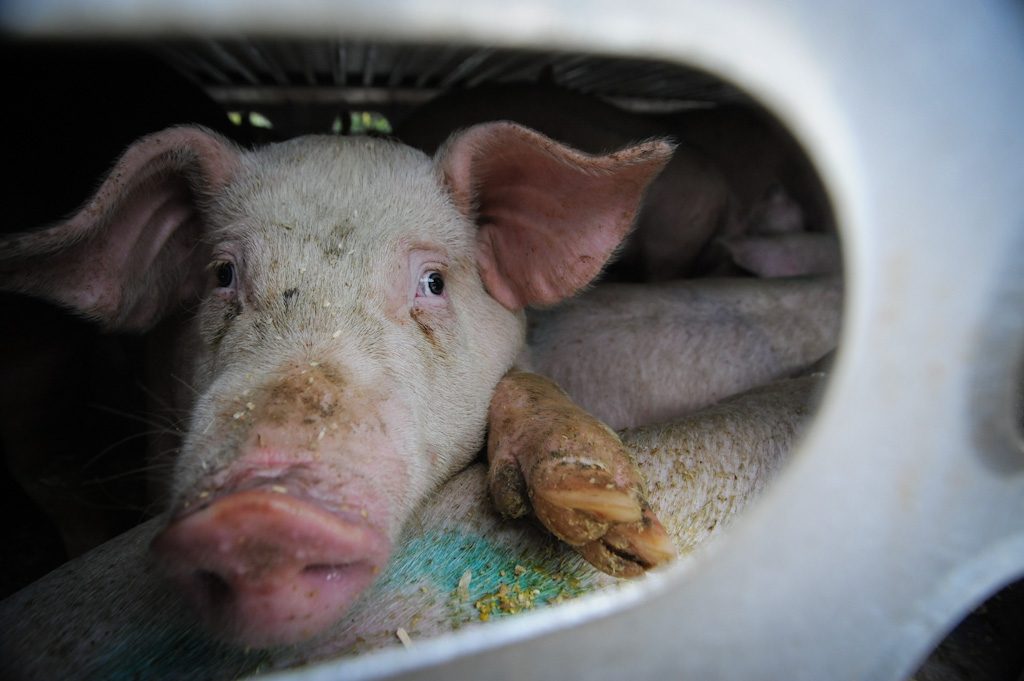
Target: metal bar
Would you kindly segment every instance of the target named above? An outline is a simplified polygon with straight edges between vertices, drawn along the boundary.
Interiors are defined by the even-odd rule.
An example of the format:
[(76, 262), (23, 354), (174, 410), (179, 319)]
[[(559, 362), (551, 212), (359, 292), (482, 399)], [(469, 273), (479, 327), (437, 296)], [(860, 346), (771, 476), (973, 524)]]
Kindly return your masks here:
[(438, 73), (443, 73), (442, 69), (455, 59), (463, 49), (456, 46), (446, 46), (441, 48), (435, 59), (432, 60), (418, 77), (416, 83), (416, 87), (425, 87), (436, 77)]
[(260, 46), (256, 42), (246, 41), (244, 44), (245, 49), (251, 60), (270, 76), (276, 85), (283, 86), (288, 84), (288, 78), (276, 60), (268, 58), (261, 50)]
[(440, 94), (440, 90), (425, 88), (353, 87), (349, 86), (311, 88), (304, 86), (276, 87), (271, 88), (232, 85), (206, 87), (207, 92), (217, 102), (253, 105), (313, 104), (371, 104), (375, 105), (388, 104), (421, 104)]
[(441, 88), (448, 88), (462, 81), (475, 71), (491, 57), (497, 51), (492, 48), (485, 48), (474, 51), (468, 56), (454, 69), (446, 76), (441, 79)]
[(167, 45), (158, 42), (153, 48), (157, 53), (188, 78), (201, 87), (206, 88), (211, 81), (224, 85), (229, 85), (232, 81), (218, 69), (214, 68), (206, 61), (198, 57), (195, 52), (184, 47)]
[(374, 70), (378, 56), (377, 52), (378, 48), (375, 44), (371, 43), (365, 47), (365, 56), (363, 66), (363, 74), (362, 83), (364, 87), (373, 86), (375, 74)]
[(244, 65), (228, 50), (226, 46), (217, 41), (207, 40), (203, 44), (215, 57), (218, 61), (229, 69), (233, 70), (238, 73), (241, 77), (251, 84), (256, 85), (260, 84), (260, 79), (249, 69)]
[(503, 51), (495, 54), (489, 65), (485, 68), (481, 68), (474, 74), (466, 79), (465, 86), (474, 87), (491, 80), (500, 80), (507, 79), (509, 73), (515, 66), (527, 62), (535, 62), (539, 60), (536, 56), (516, 52)]
[(335, 85), (345, 85), (348, 81), (348, 45), (343, 42), (339, 42), (336, 47), (335, 54), (335, 60), (333, 61), (335, 78)]
[(410, 65), (420, 63), (422, 51), (421, 48), (414, 47), (399, 48), (398, 54), (390, 71), (387, 82), (388, 86), (395, 87), (400, 84), (407, 74), (407, 70)]

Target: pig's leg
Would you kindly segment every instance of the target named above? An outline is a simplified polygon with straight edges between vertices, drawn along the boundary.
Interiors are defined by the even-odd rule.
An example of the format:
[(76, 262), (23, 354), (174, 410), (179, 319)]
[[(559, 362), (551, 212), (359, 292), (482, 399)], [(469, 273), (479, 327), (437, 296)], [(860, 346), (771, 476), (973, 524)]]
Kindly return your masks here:
[(512, 370), (499, 383), (490, 404), (488, 450), (489, 486), (495, 506), (506, 518), (525, 516), (531, 508), (539, 520), (555, 535), (578, 550), (592, 565), (615, 576), (636, 576), (675, 557), (673, 545), (648, 503), (639, 471), (615, 432), (579, 407), (551, 381), (535, 374)]

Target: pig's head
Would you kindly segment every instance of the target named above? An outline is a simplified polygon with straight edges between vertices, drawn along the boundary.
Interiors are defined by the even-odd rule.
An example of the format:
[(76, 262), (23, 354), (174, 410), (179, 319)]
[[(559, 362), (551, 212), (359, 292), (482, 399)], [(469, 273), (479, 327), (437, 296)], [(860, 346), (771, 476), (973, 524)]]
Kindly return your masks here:
[(72, 218), (50, 229), (6, 240), (0, 260), (2, 286), (46, 297), (119, 330), (144, 330), (175, 314), (196, 331), (190, 358), (195, 401), (173, 477), (171, 521), (153, 543), (155, 557), (218, 634), (254, 647), (293, 642), (316, 633), (338, 619), (381, 569), (405, 520), (426, 495), (473, 458), (482, 443), (490, 394), (523, 346), (523, 307), (556, 303), (593, 279), (629, 230), (646, 184), (662, 168), (672, 149), (666, 142), (647, 142), (604, 157), (581, 154), (511, 123), (479, 125), (453, 137), (433, 159), (394, 142), (367, 138), (310, 137), (247, 152), (202, 129), (176, 128), (142, 139), (129, 149), (89, 203)]

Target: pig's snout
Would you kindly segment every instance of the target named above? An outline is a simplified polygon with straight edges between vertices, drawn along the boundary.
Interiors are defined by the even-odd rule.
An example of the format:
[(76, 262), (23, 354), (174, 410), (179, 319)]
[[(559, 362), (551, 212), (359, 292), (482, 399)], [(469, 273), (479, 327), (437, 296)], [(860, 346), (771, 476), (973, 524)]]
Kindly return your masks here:
[(357, 519), (350, 519), (328, 511), (312, 502), (270, 489), (251, 489), (222, 496), (208, 506), (173, 521), (153, 542), (153, 549), (169, 577), (176, 582), (207, 625), (220, 637), (257, 648), (292, 643), (313, 636), (340, 618), (375, 577), (386, 560), (391, 546), (383, 532)]

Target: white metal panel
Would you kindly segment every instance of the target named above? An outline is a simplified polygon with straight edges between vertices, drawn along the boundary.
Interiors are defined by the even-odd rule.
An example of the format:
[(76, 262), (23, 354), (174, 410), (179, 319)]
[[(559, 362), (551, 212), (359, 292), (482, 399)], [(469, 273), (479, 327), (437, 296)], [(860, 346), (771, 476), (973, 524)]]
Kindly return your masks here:
[(502, 2), (442, 0), (320, 2), (58, 2), (7, 0), (0, 18), (8, 28), (41, 34), (153, 33), (338, 35), (542, 48), (566, 48), (686, 62), (733, 80), (774, 110), (805, 145), (831, 193), (843, 236), (848, 285), (844, 334), (833, 380), (816, 423), (787, 472), (714, 552), (695, 563), (630, 588), (417, 645), (413, 651), (392, 651), (287, 674), (287, 678), (631, 678), (810, 678), (895, 679), (905, 676), (951, 624), (973, 604), (1024, 570), (1024, 454), (1012, 412), (1024, 336), (1024, 134), (1024, 24), (1019, 3), (762, 1), (709, 3), (692, 0)]

